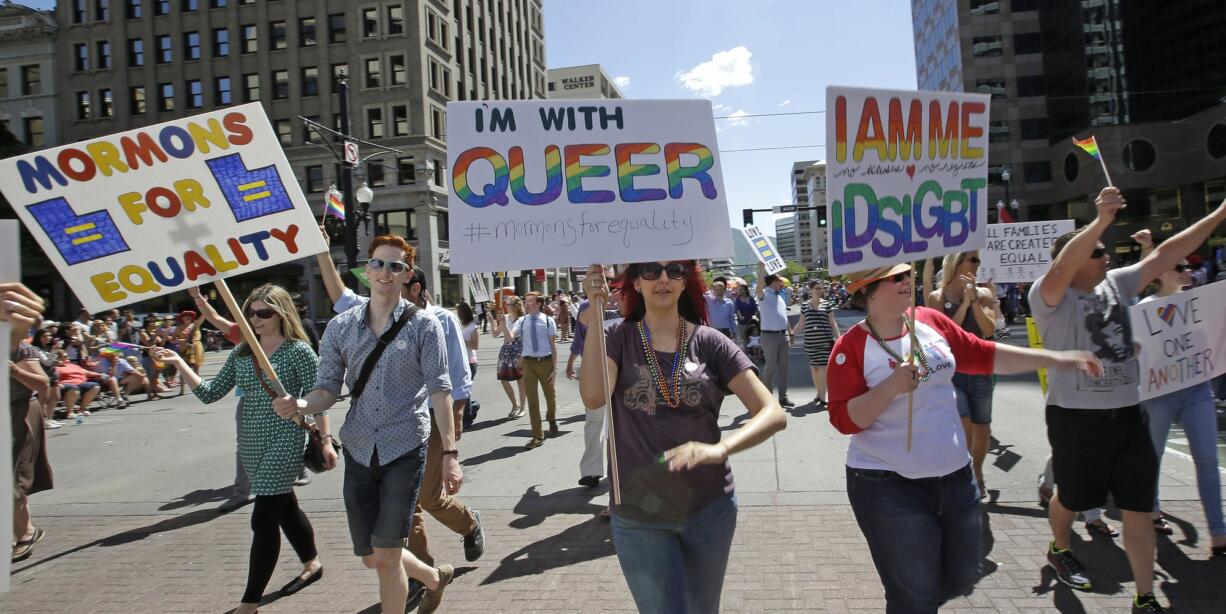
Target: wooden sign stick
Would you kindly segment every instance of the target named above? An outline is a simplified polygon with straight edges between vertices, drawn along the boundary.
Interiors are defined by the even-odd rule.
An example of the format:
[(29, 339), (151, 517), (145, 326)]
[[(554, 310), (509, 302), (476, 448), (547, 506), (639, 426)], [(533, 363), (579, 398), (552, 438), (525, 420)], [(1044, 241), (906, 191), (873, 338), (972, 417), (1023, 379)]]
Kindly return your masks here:
[(239, 326), (242, 337), (251, 349), (253, 357), (264, 373), (274, 391), (280, 396), (286, 396), (287, 392), (279, 380), (274, 369), (257, 338), (239, 304), (234, 297), (224, 279), (218, 279), (214, 284), (234, 320)]
[[(912, 346), (917, 342), (918, 336), (914, 333), (916, 326), (915, 314), (916, 304), (915, 269), (917, 263), (912, 263), (912, 280), (913, 286), (910, 295), (910, 306), (911, 332), (909, 335), (908, 345), (911, 346), (907, 361), (909, 365), (914, 363), (916, 348)], [(906, 448), (909, 453), (912, 448), (913, 414), (914, 391), (910, 391), (908, 395), (907, 429), (906, 444)], [(906, 323), (904, 320), (904, 333), (906, 333)], [(922, 290), (927, 292), (927, 287)]]
[[(597, 336), (601, 359), (602, 383), (603, 398), (605, 402), (606, 412), (605, 418), (608, 435), (608, 450), (610, 461), (610, 467), (611, 501), (613, 505), (620, 505), (621, 499), (618, 461), (616, 451), (614, 421), (612, 413), (611, 393), (608, 388), (609, 375), (604, 320), (605, 306), (603, 298), (598, 298), (591, 306), (598, 315), (599, 328)], [(589, 328), (589, 338), (593, 331)]]

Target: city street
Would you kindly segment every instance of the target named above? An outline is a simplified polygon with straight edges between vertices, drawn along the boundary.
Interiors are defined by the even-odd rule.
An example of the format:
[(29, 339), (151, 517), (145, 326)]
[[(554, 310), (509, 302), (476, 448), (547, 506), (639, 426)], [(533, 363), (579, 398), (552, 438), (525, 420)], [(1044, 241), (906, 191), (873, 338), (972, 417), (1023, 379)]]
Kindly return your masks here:
[[(0, 601), (5, 612), (226, 612), (237, 603), (246, 576), (250, 506), (225, 516), (213, 510), (227, 495), (234, 471), (233, 396), (207, 407), (190, 395), (94, 413), (84, 424), (48, 432), (57, 488), (31, 498), (35, 523), (49, 532), (31, 559), (14, 565), (13, 590)], [(631, 611), (635, 609), (618, 567), (607, 523), (596, 517), (608, 496), (605, 488), (593, 493), (577, 485), (583, 419), (577, 384), (559, 376), (559, 410), (562, 434), (535, 451), (522, 449), (530, 436), (528, 418), (507, 419), (508, 403), (493, 374), (498, 340), (483, 335), (475, 397), (483, 403), (477, 424), (459, 443), (465, 476), (461, 500), (483, 513), (487, 550), (477, 563), (464, 563), (461, 539), (430, 519), (429, 531), (436, 560), (455, 564), (460, 573), (446, 594), (442, 612)], [(765, 444), (732, 458), (741, 513), (724, 590), (724, 612), (782, 611), (883, 612), (882, 590), (845, 496), (843, 465), (846, 440), (811, 403), (792, 409), (787, 429)], [(1001, 378), (995, 392), (995, 442), (988, 460), (984, 578), (971, 596), (948, 603), (946, 612), (1117, 612), (1126, 607), (1133, 591), (1121, 543), (1075, 527), (1074, 547), (1096, 581), (1094, 593), (1077, 593), (1055, 582), (1042, 557), (1049, 536), (1045, 511), (1036, 504), (1036, 478), (1047, 455), (1040, 390), (1034, 375)], [(1163, 465), (1161, 484), (1164, 508), (1177, 533), (1159, 539), (1157, 592), (1180, 612), (1218, 611), (1226, 598), (1225, 561), (1208, 561), (1208, 537), (1196, 493), (1193, 464), (1176, 442)], [(341, 496), (341, 470), (319, 475), (297, 493), (314, 525), (326, 571), (324, 579), (295, 596), (266, 603), (261, 612), (378, 612), (376, 577), (351, 554)], [(792, 349), (790, 397), (800, 404), (814, 396), (800, 343)], [(283, 543), (281, 563), (270, 584), (269, 597), (299, 569), (291, 549)], [(730, 428), (743, 420), (744, 408), (732, 397), (724, 405), (721, 424)], [(204, 375), (216, 373), (226, 355), (210, 353)], [(1024, 328), (1014, 326), (1012, 342), (1024, 340)], [(850, 311), (839, 317), (846, 327), (857, 319)], [(343, 406), (332, 419), (343, 420)]]

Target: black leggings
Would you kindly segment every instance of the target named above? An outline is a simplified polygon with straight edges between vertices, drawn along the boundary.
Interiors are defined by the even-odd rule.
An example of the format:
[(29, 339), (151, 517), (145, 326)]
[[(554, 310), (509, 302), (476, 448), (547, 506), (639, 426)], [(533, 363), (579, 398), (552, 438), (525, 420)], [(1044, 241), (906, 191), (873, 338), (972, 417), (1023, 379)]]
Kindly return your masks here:
[(259, 603), (278, 561), (281, 542), (279, 534), (283, 531), (303, 564), (317, 557), (313, 528), (297, 501), (293, 491), (284, 494), (256, 496), (251, 521), (253, 536), (247, 585), (242, 599), (242, 603)]

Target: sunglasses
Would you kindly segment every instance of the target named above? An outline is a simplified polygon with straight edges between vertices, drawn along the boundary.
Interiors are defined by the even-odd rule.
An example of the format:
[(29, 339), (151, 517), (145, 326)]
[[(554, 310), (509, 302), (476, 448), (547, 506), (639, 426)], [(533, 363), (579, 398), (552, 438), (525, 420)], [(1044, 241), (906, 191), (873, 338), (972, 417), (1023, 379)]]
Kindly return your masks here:
[(645, 280), (658, 280), (663, 272), (671, 280), (684, 280), (688, 272), (688, 268), (684, 264), (678, 263), (671, 263), (667, 265), (661, 265), (654, 262), (642, 265), (639, 277)]
[(1091, 254), (1091, 259), (1099, 259), (1105, 256), (1107, 252), (1105, 248), (1095, 248)]
[(912, 277), (912, 271), (905, 271), (888, 276), (882, 279), (890, 281), (894, 283), (900, 283)]
[(368, 262), (369, 267), (374, 271), (381, 271), (385, 268), (394, 274), (398, 274), (404, 272), (408, 267), (407, 263), (400, 261), (394, 261), (372, 258)]
[(971, 257), (964, 259), (976, 265), (978, 265), (981, 263), (981, 259), (978, 257)]
[(1191, 268), (1189, 264), (1183, 263), (1179, 263), (1174, 266), (1174, 271), (1178, 273), (1183, 273), (1187, 271)]
[(270, 319), (277, 315), (273, 309), (265, 308), (266, 309), (250, 310), (246, 312), (247, 319), (257, 318), (265, 320)]

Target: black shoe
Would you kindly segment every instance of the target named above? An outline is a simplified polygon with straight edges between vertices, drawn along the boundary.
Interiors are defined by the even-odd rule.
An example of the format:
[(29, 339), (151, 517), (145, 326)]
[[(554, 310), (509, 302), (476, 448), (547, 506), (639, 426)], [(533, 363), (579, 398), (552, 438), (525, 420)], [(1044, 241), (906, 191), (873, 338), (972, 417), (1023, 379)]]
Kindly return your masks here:
[(1152, 592), (1134, 597), (1134, 601), (1131, 610), (1132, 614), (1161, 614), (1167, 611), (1159, 602)]
[(560, 431), (556, 421), (551, 420), (549, 423), (549, 436), (554, 437), (558, 436)]
[(1088, 591), (1092, 590), (1092, 582), (1085, 573), (1082, 565), (1069, 549), (1055, 552), (1054, 547), (1049, 547), (1047, 558), (1049, 564), (1055, 572), (1057, 580), (1077, 590)]
[(408, 596), (405, 605), (405, 613), (415, 610), (419, 605), (426, 592), (426, 587), (418, 580), (410, 578)]
[(594, 488), (598, 486), (601, 479), (601, 476), (590, 475), (592, 476), (584, 476), (578, 481), (579, 485), (583, 486), (587, 488)]
[(780, 405), (784, 407), (795, 407), (794, 403), (786, 396), (781, 396), (779, 399)]
[(469, 535), (463, 537), (463, 542), (466, 560), (469, 562), (477, 561), (484, 553), (484, 536), (480, 512), (476, 510), (472, 510), (474, 516), (476, 527)]
[(280, 589), (282, 596), (289, 596), (303, 589), (321, 579), (323, 575), (323, 569), (322, 566), (315, 571), (304, 578), (300, 575)]

